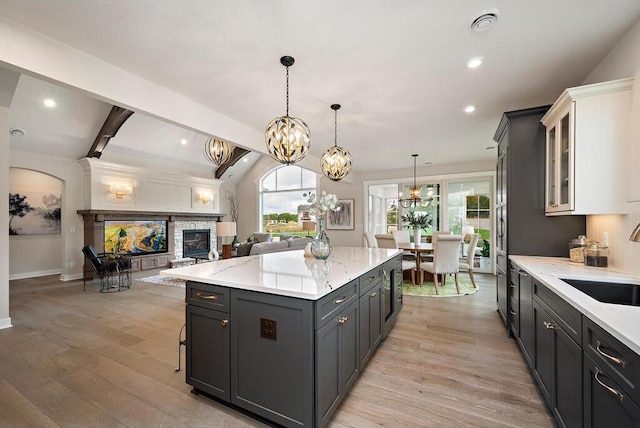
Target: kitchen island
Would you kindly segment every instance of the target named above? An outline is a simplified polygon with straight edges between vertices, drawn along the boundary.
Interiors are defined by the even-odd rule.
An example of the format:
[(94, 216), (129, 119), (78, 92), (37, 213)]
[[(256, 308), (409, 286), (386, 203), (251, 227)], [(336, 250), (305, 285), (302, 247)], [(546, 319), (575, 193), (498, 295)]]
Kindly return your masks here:
[(229, 405), (234, 406), (281, 425), (294, 427), (321, 427), (326, 425), (379, 344), (391, 329), (402, 307), (402, 262), (400, 250), (352, 247), (336, 247), (327, 261), (305, 258), (302, 250), (235, 258), (162, 271), (166, 275), (187, 280), (186, 297), (186, 382), (193, 386), (195, 393), (203, 392)]

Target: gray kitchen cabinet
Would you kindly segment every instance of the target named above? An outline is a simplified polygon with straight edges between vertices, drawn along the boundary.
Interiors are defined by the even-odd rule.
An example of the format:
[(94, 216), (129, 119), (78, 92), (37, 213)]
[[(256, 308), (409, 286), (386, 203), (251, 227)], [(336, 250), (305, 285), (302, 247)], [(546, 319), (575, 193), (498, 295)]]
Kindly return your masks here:
[(199, 390), (226, 401), (230, 400), (230, 343), (229, 314), (214, 310), (193, 305), (186, 305), (187, 340), (186, 351), (186, 382)]
[(383, 339), (387, 336), (395, 324), (397, 317), (403, 305), (402, 272), (402, 257), (397, 257), (384, 263), (382, 267), (383, 279)]
[(540, 120), (550, 107), (543, 106), (504, 113), (493, 138), (498, 144), (498, 153), (496, 167), (496, 192), (494, 244), (497, 276), (496, 291), (497, 310), (511, 335), (511, 316), (518, 311), (511, 307), (512, 300), (508, 277), (510, 269), (508, 262), (509, 255), (568, 256), (568, 240), (586, 233), (586, 222), (584, 216), (569, 216), (551, 217), (545, 216), (545, 129)]
[(325, 426), (359, 374), (358, 329), (358, 321), (359, 301), (351, 304), (316, 332), (316, 359), (317, 363), (316, 378), (316, 387), (317, 407), (316, 422), (318, 426)]
[(363, 287), (363, 282), (361, 279), (361, 293), (359, 301), (359, 314), (360, 320), (359, 343), (360, 367), (364, 367), (382, 340), (382, 329), (383, 325), (382, 320), (382, 287), (383, 283), (380, 277), (369, 285), (367, 284)]
[(515, 337), (526, 361), (531, 366), (533, 363), (533, 354), (535, 347), (535, 335), (533, 305), (533, 277), (514, 263), (511, 264), (510, 276), (514, 290), (512, 292), (516, 297), (518, 318), (517, 335), (514, 331), (514, 337)]

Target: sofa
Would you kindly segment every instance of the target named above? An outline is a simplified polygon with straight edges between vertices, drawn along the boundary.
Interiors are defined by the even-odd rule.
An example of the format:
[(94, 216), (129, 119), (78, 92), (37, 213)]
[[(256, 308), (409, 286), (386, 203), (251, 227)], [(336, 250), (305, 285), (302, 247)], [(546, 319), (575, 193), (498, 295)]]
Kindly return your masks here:
[(304, 249), (307, 243), (311, 242), (311, 238), (303, 237), (299, 237), (295, 235), (281, 235), (279, 241), (274, 241), (270, 233), (254, 233), (246, 241), (239, 244), (236, 248), (236, 256), (238, 257), (284, 251)]

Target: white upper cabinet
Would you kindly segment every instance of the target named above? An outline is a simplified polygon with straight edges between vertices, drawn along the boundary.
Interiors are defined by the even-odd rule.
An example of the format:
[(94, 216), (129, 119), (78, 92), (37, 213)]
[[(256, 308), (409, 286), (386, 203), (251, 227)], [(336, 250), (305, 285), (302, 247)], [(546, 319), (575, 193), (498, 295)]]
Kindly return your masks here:
[(624, 214), (628, 188), (627, 159), (629, 147), (632, 78), (629, 78), (566, 89), (541, 120), (546, 128), (546, 157), (545, 214), (552, 215)]

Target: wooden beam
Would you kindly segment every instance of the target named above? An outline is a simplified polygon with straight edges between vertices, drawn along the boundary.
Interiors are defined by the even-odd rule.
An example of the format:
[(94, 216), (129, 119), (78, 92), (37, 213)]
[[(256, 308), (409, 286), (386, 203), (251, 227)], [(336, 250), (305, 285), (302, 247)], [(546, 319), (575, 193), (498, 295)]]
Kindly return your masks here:
[(215, 178), (217, 179), (221, 178), (225, 171), (229, 168), (236, 164), (241, 158), (250, 152), (250, 151), (239, 147), (235, 147), (231, 158), (229, 161), (221, 165), (216, 169), (215, 174)]
[(100, 158), (110, 139), (114, 137), (120, 128), (124, 123), (134, 112), (117, 106), (113, 106), (86, 157), (95, 158)]

